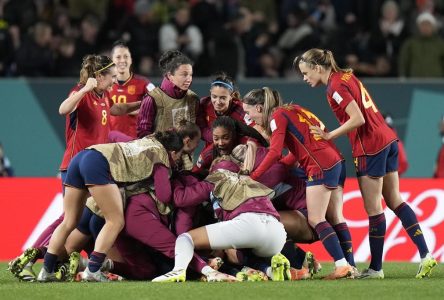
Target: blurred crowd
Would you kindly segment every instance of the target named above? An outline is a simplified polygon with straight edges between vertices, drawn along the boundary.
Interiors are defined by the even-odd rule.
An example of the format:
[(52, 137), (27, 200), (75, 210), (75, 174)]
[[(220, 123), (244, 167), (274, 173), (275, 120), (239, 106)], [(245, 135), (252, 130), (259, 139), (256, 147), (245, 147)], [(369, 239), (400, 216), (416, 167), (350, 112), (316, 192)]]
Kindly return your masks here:
[(254, 1), (242, 0), (73, 0), (0, 0), (0, 77), (24, 76), (31, 77), (77, 77), (83, 56), (93, 53), (107, 53), (115, 40), (122, 39), (128, 42), (133, 58), (136, 73), (151, 77), (160, 75), (156, 62), (163, 51), (173, 49), (181, 50), (195, 61), (194, 76), (208, 76), (219, 70), (223, 70), (237, 79), (248, 77), (260, 77), (275, 78), (296, 76), (292, 66), (294, 57), (310, 47), (318, 47), (333, 50), (341, 66), (352, 67), (358, 76), (375, 77), (444, 77), (444, 43), (443, 26), (444, 0), (258, 0)]

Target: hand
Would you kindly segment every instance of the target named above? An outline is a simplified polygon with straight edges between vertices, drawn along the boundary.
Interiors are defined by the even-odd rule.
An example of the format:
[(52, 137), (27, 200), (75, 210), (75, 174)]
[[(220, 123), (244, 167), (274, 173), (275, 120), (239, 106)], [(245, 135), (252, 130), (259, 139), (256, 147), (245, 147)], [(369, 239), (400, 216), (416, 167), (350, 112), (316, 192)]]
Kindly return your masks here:
[(88, 78), (88, 79), (84, 87), (83, 88), (85, 92), (93, 91), (92, 90), (96, 87), (97, 87), (97, 80), (94, 78)]
[(245, 175), (239, 175), (239, 179), (240, 181), (244, 181), (251, 178), (249, 177), (251, 176)]
[(321, 139), (328, 140), (330, 139), (329, 133), (327, 132), (326, 132), (319, 127), (317, 126), (313, 126), (313, 125), (309, 127), (311, 135), (312, 133), (314, 137), (317, 140)]

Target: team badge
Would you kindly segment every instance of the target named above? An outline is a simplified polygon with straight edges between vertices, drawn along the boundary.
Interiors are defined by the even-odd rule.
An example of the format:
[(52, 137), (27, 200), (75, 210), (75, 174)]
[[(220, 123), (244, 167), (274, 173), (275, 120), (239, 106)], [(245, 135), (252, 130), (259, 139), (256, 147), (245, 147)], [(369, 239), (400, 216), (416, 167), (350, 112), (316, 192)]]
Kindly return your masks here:
[(128, 88), (128, 94), (133, 95), (135, 94), (136, 90), (136, 86), (134, 85), (129, 85)]
[(338, 103), (336, 104), (340, 104), (343, 100), (343, 99), (339, 93), (335, 91), (333, 94), (332, 98)]
[(270, 128), (273, 133), (277, 128), (276, 122), (275, 119), (272, 119), (270, 123)]

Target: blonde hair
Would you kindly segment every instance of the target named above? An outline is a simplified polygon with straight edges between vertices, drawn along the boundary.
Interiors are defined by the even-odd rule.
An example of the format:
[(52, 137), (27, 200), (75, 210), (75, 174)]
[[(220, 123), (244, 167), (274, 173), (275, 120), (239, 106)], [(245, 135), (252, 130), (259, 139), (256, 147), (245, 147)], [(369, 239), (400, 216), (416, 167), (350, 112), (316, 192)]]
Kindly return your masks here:
[(257, 144), (251, 141), (249, 141), (245, 144), (241, 144), (235, 147), (232, 151), (231, 155), (231, 160), (237, 163), (238, 164), (242, 163), (241, 170), (244, 171), (249, 174), (252, 172), (255, 165), (257, 149)]
[(244, 104), (253, 105), (263, 105), (262, 121), (262, 125), (269, 136), (271, 135), (271, 131), (269, 122), (269, 118), (275, 108), (281, 106), (283, 102), (279, 92), (268, 87), (264, 87), (261, 89), (256, 89), (252, 90), (246, 94), (242, 100)]
[(326, 69), (332, 68), (330, 69), (335, 72), (340, 72), (351, 73), (354, 71), (350, 68), (340, 68), (337, 64), (334, 58), (333, 54), (330, 50), (315, 48), (311, 48), (313, 49), (308, 50), (301, 55), (296, 57), (293, 62), (293, 66), (295, 69), (299, 69), (298, 67), (301, 62), (306, 63), (312, 70), (317, 66), (324, 67), (322, 68)]

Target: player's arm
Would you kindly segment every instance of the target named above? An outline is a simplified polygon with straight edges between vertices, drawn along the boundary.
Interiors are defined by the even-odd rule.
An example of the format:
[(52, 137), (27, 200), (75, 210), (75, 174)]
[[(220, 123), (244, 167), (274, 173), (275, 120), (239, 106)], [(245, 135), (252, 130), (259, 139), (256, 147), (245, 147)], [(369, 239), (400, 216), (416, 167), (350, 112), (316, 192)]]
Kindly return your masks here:
[(151, 96), (147, 95), (142, 101), (138, 117), (137, 126), (137, 135), (139, 139), (150, 134), (153, 133), (156, 112), (155, 103), (154, 99)]
[(358, 106), (357, 101), (352, 101), (346, 106), (345, 111), (349, 117), (349, 119), (339, 127), (334, 130), (330, 132), (326, 132), (318, 126), (310, 126), (310, 133), (314, 134), (315, 137), (320, 137), (325, 140), (331, 140), (346, 134), (355, 129), (365, 124), (365, 120), (363, 115)]
[(286, 156), (279, 160), (279, 162), (283, 164), (288, 167), (298, 167), (299, 164), (298, 163), (297, 159), (294, 155), (293, 153), (289, 152)]
[(128, 114), (135, 111), (139, 109), (141, 104), (141, 101), (134, 101), (136, 102), (126, 103), (117, 103), (112, 105), (110, 109), (110, 111), (111, 115), (118, 116)]
[(250, 176), (252, 179), (256, 180), (270, 168), (274, 163), (278, 161), (282, 154), (282, 151), (284, 147), (284, 143), (287, 127), (287, 119), (279, 115), (275, 115), (271, 122), (271, 126), (272, 132), (270, 145), (269, 150), (263, 161), (261, 163), (256, 170), (251, 173)]
[(62, 115), (66, 115), (72, 113), (76, 108), (80, 101), (84, 96), (87, 93), (92, 90), (97, 86), (97, 82), (95, 78), (88, 78), (87, 82), (86, 83), (79, 91), (71, 93), (68, 98), (65, 99), (61, 104), (59, 108), (59, 114)]

